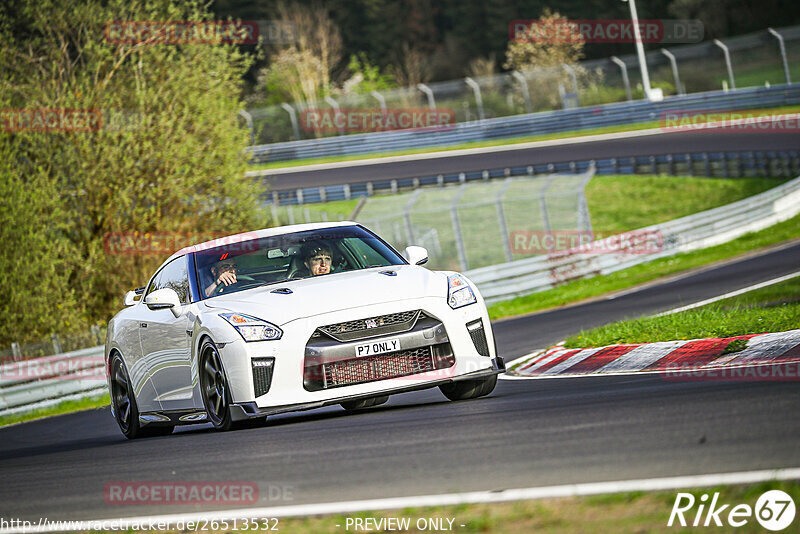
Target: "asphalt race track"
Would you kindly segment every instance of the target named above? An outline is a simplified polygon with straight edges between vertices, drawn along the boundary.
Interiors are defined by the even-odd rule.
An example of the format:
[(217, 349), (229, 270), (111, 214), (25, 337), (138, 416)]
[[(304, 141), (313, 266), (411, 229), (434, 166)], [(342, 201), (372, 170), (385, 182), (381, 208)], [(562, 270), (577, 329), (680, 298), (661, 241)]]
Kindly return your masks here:
[(489, 169), (618, 157), (642, 156), (698, 152), (745, 151), (775, 151), (800, 149), (800, 134), (766, 132), (744, 133), (704, 130), (691, 132), (676, 132), (598, 141), (563, 144), (552, 146), (523, 149), (512, 149), (490, 152), (353, 166), (349, 165), (326, 169), (291, 172), (265, 178), (273, 190), (281, 190), (393, 179)]
[[(234, 481), (258, 483), (261, 497), (256, 506), (282, 505), (682, 475), (688, 475), (800, 466), (800, 382), (680, 382), (654, 375), (540, 380), (502, 380), (490, 398), (452, 403), (435, 390), (398, 395), (386, 405), (349, 416), (338, 407), (272, 417), (263, 428), (226, 433), (213, 432), (208, 425), (185, 428), (168, 437), (127, 442), (105, 408), (0, 429), (0, 517), (39, 520), (126, 517), (200, 510), (189, 506), (123, 506), (106, 504), (103, 491), (107, 483), (137, 481)], [(500, 354), (510, 358), (553, 342), (578, 329), (621, 318), (664, 310), (796, 271), (800, 262), (800, 242), (788, 247), (613, 298), (496, 323)]]

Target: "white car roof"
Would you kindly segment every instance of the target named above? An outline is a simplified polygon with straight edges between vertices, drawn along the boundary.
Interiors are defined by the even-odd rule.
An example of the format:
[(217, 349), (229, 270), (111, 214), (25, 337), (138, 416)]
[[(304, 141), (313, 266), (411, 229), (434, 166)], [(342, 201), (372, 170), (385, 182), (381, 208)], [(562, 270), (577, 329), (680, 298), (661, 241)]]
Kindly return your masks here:
[(268, 228), (226, 236), (183, 248), (171, 255), (164, 263), (165, 264), (177, 257), (193, 252), (197, 252), (235, 243), (250, 241), (251, 240), (303, 231), (358, 225), (358, 223), (351, 221), (340, 221), (342, 222), (312, 223), (290, 225)]

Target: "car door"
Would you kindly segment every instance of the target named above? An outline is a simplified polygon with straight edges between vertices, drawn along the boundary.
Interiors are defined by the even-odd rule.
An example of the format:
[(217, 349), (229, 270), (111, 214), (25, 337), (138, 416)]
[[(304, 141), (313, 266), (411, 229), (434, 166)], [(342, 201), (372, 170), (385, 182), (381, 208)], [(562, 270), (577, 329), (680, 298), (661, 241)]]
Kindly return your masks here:
[(139, 332), (141, 323), (145, 320), (149, 309), (140, 301), (124, 311), (115, 318), (115, 341), (124, 358), (137, 402), (137, 407), (140, 413), (161, 411), (161, 406), (157, 399), (157, 394), (155, 390), (147, 361), (143, 356)]
[[(194, 409), (191, 365), (191, 334), (188, 314), (184, 313), (176, 317), (170, 309), (149, 309), (145, 306), (146, 311), (139, 330), (143, 354), (147, 361), (159, 402), (164, 411)], [(170, 288), (176, 291), (183, 306), (189, 303), (189, 283), (186, 256), (180, 256), (164, 266), (147, 289), (144, 299), (150, 293), (159, 289)]]

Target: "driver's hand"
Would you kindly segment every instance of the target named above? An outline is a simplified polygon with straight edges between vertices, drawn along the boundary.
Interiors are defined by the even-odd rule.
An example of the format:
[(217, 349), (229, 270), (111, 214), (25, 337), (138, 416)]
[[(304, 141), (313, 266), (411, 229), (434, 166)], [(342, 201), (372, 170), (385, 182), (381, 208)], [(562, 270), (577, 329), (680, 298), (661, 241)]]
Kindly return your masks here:
[(226, 286), (237, 283), (236, 273), (231, 271), (227, 271), (220, 274), (220, 275), (217, 281), (217, 286), (223, 284)]

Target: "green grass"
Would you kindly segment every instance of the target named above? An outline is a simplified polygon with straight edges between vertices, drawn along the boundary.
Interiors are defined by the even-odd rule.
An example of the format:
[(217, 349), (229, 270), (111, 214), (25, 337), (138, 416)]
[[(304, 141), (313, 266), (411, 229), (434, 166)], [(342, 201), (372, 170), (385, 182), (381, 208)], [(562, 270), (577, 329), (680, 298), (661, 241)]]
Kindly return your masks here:
[[(618, 322), (579, 333), (568, 338), (565, 344), (566, 348), (593, 347), (630, 343), (644, 343), (682, 339), (722, 338), (759, 333), (785, 331), (800, 327), (800, 276), (789, 280), (690, 310), (659, 317), (648, 317)], [(726, 352), (738, 351), (746, 347), (744, 342), (734, 342), (726, 348)]]
[(599, 233), (617, 233), (665, 222), (744, 199), (777, 186), (786, 181), (782, 179), (752, 178), (714, 179), (695, 177), (637, 175), (605, 176), (594, 176), (587, 186), (586, 193), (593, 229)]
[(552, 289), (497, 303), (488, 308), (491, 319), (513, 316), (578, 302), (582, 300), (633, 287), (665, 276), (679, 274), (692, 269), (735, 257), (765, 247), (797, 239), (800, 234), (800, 215), (758, 232), (750, 233), (724, 244), (656, 260), (606, 275), (572, 281)]
[(4, 416), (0, 416), (0, 427), (12, 424), (34, 420), (52, 416), (105, 407), (110, 404), (110, 396), (105, 392), (103, 395), (80, 400), (66, 401), (47, 408), (38, 409), (34, 411)]
[[(611, 133), (615, 133), (656, 128), (660, 127), (660, 121), (650, 121), (644, 122), (548, 134), (532, 135), (493, 140), (467, 142), (453, 145), (425, 147), (421, 148), (341, 156), (333, 156), (286, 161), (271, 162), (252, 165), (252, 170), (263, 170), (294, 167), (308, 165), (330, 163), (406, 155), (421, 154), (435, 152), (510, 145), (531, 142), (570, 138)], [(750, 111), (762, 115), (772, 113), (791, 113), (800, 111), (800, 106), (787, 106), (779, 108), (755, 110), (742, 110), (737, 112), (746, 112)]]
[[(793, 481), (773, 481), (756, 484), (673, 490), (654, 492), (630, 492), (582, 497), (572, 497), (492, 503), (466, 504), (448, 506), (411, 508), (308, 517), (278, 518), (277, 530), (294, 534), (360, 532), (391, 532), (387, 529), (377, 530), (356, 528), (352, 522), (355, 518), (379, 521), (383, 518), (408, 519), (410, 528), (401, 532), (432, 532), (436, 530), (417, 530), (417, 520), (439, 517), (447, 527), (452, 520), (452, 532), (464, 533), (553, 534), (582, 534), (588, 532), (603, 534), (642, 533), (732, 532), (747, 534), (765, 531), (752, 515), (746, 524), (735, 529), (727, 525), (727, 516), (732, 507), (738, 504), (746, 504), (753, 510), (758, 499), (767, 490), (782, 490), (791, 496), (795, 503), (800, 502), (800, 484)], [(671, 528), (667, 525), (678, 492), (689, 493), (695, 497), (695, 506), (684, 514), (688, 526), (692, 524), (702, 496), (718, 494), (717, 506), (729, 505), (719, 516), (725, 527), (681, 527), (677, 521)], [(213, 529), (209, 532), (232, 531), (234, 525), (230, 521), (226, 530)], [(795, 532), (796, 519), (785, 532)]]

